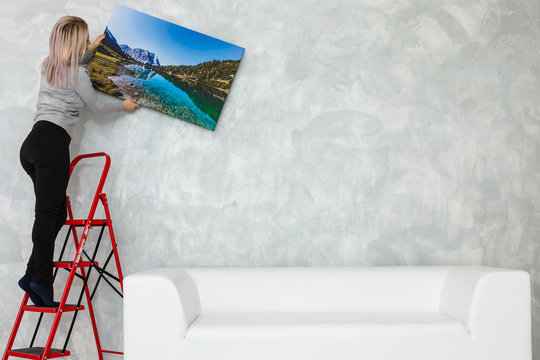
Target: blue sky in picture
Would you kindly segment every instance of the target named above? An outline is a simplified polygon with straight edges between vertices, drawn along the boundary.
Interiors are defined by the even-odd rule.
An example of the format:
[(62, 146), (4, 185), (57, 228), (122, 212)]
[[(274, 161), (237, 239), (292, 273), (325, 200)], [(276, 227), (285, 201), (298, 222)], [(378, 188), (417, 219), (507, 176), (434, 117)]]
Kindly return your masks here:
[(107, 26), (119, 44), (125, 44), (132, 48), (139, 48), (148, 50), (157, 56), (161, 65), (195, 65), (203, 62), (215, 60), (240, 60), (245, 49), (204, 34), (197, 32), (118, 4), (116, 4)]

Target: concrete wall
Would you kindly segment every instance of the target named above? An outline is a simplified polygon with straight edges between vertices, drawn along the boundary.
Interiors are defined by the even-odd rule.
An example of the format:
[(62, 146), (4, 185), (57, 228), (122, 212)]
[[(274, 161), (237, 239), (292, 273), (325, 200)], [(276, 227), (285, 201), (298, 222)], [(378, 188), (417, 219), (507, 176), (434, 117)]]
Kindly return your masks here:
[[(478, 264), (528, 270), (533, 280), (533, 336), (535, 359), (540, 359), (540, 243), (540, 106), (539, 67), (540, 3), (535, 0), (443, 0), (229, 1), (122, 1), (126, 6), (241, 46), (246, 50), (215, 132), (144, 108), (115, 117), (82, 112), (71, 146), (72, 158), (79, 153), (106, 151), (114, 160), (106, 185), (124, 273), (164, 266), (277, 266)], [(88, 22), (92, 40), (104, 30), (115, 3), (104, 1), (24, 1), (3, 1), (0, 25), (0, 92), (1, 146), (0, 177), (0, 285), (0, 344), (4, 350), (23, 292), (16, 286), (30, 254), (34, 199), (31, 182), (19, 163), (19, 147), (32, 126), (39, 82), (39, 64), (47, 54), (49, 32), (58, 18), (67, 14), (81, 16)], [(105, 285), (95, 298), (104, 349), (122, 349), (121, 301)], [(78, 216), (84, 216), (88, 202), (88, 186), (96, 181), (99, 162), (86, 164), (74, 177), (69, 189)], [(82, 312), (69, 345), (75, 359), (96, 358), (88, 314)], [(21, 347), (28, 343), (36, 317), (27, 316), (18, 338)], [(65, 229), (57, 241), (57, 252), (64, 237)], [(55, 289), (58, 298), (62, 289), (59, 283)], [(101, 93), (108, 101), (121, 101)], [(63, 324), (60, 337), (68, 330)]]

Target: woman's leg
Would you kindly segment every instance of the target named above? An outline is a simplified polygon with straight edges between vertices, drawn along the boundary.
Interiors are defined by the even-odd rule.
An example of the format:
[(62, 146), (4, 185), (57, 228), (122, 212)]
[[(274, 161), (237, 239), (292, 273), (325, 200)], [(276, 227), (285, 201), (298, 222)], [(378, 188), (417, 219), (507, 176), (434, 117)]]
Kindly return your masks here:
[[(67, 204), (65, 196), (64, 201), (61, 207), (60, 217), (59, 215), (56, 223), (55, 238), (56, 238), (63, 225), (64, 225), (68, 215), (67, 212)], [(34, 267), (35, 263), (34, 247), (32, 247), (32, 252), (27, 264), (26, 274), (28, 274), (31, 276), (34, 271)], [(35, 186), (35, 176), (33, 175), (34, 171), (33, 167), (32, 167), (30, 176)]]
[[(34, 195), (35, 193), (35, 169), (34, 165), (27, 160), (29, 153), (28, 155), (32, 135), (34, 135), (32, 131), (26, 138), (21, 147), (19, 155), (21, 164), (26, 173), (29, 175), (32, 181), (34, 189)], [(27, 264), (26, 274), (31, 276), (34, 270), (34, 247), (32, 247), (32, 252)]]
[(66, 207), (66, 191), (69, 175), (69, 135), (60, 127), (47, 121), (37, 122), (21, 148), (21, 164), (33, 181), (36, 198), (35, 209), (35, 218), (32, 233), (33, 251), (27, 267), (27, 273), (31, 273), (31, 279), (30, 288), (40, 296), (46, 306), (53, 306), (53, 290), (52, 283), (54, 244), (56, 236), (67, 216)]
[[(30, 288), (30, 284), (34, 268), (35, 250), (33, 246), (31, 255), (27, 264), (27, 268), (23, 277), (18, 281), (18, 285), (28, 294), (32, 302), (37, 306), (44, 306), (43, 301), (39, 295)], [(35, 169), (33, 165), (26, 160), (26, 152), (27, 152), (30, 135), (25, 139), (22, 145), (20, 151), (20, 162), (24, 169), (30, 177), (34, 186), (34, 194), (35, 192)]]
[(52, 282), (53, 267), (54, 244), (59, 229), (57, 225), (65, 223), (65, 203), (66, 191), (69, 173), (69, 156), (67, 160), (67, 164), (62, 161), (62, 154), (58, 154), (58, 158), (54, 157), (53, 160), (49, 160), (36, 163), (36, 196), (35, 219), (32, 232), (32, 239), (34, 246), (34, 257), (35, 266), (32, 278), (33, 281), (44, 282)]

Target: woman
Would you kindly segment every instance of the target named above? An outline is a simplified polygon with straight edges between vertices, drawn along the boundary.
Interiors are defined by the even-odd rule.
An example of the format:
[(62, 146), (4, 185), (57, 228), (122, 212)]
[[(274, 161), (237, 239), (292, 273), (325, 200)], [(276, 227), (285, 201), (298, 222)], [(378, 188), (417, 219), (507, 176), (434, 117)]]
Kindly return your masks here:
[(125, 100), (121, 102), (104, 102), (99, 99), (90, 81), (88, 70), (97, 48), (105, 36), (100, 34), (91, 45), (87, 24), (82, 18), (74, 16), (64, 16), (57, 21), (52, 30), (49, 40), (49, 55), (44, 59), (41, 69), (41, 81), (33, 127), (21, 146), (20, 153), (21, 164), (32, 180), (36, 197), (35, 208), (35, 218), (32, 231), (33, 248), (25, 274), (19, 281), (19, 285), (29, 296), (32, 302), (38, 306), (57, 307), (59, 302), (53, 302), (53, 259), (55, 238), (67, 218), (66, 199), (66, 191), (69, 177), (70, 161), (69, 147), (73, 125), (78, 119), (80, 109), (87, 105), (93, 113), (99, 113), (132, 111), (139, 106), (136, 100)]

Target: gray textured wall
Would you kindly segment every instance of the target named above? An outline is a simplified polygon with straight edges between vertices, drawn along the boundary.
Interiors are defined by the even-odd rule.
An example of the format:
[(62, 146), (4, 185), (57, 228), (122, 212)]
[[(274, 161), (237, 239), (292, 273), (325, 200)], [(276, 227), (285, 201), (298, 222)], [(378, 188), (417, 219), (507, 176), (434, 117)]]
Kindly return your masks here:
[[(481, 264), (528, 270), (533, 280), (533, 335), (535, 359), (540, 359), (540, 245), (540, 108), (539, 67), (540, 3), (536, 0), (406, 0), (265, 1), (261, 0), (122, 2), (127, 6), (247, 48), (215, 132), (142, 108), (115, 118), (83, 112), (71, 146), (72, 157), (82, 152), (105, 151), (114, 159), (107, 187), (124, 273), (162, 266), (415, 265), (446, 264)], [(47, 53), (49, 33), (56, 19), (67, 14), (81, 16), (88, 21), (92, 40), (103, 31), (114, 6), (112, 2), (62, 1), (3, 1), (0, 25), (0, 92), (1, 146), (0, 177), (0, 285), (0, 344), (3, 352), (23, 293), (16, 284), (30, 255), (34, 200), (31, 183), (18, 162), (19, 147), (31, 127), (39, 82), (38, 65)], [(105, 286), (95, 300), (105, 348), (122, 349), (121, 304)], [(71, 343), (74, 359), (96, 358), (87, 313), (82, 313)], [(89, 196), (76, 194), (95, 180), (98, 165), (86, 165), (69, 186), (79, 217)], [(22, 346), (28, 340), (35, 317), (27, 316), (18, 339)], [(103, 94), (109, 100), (121, 101)]]

